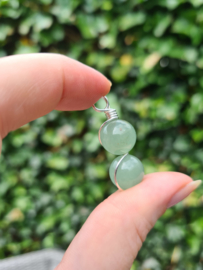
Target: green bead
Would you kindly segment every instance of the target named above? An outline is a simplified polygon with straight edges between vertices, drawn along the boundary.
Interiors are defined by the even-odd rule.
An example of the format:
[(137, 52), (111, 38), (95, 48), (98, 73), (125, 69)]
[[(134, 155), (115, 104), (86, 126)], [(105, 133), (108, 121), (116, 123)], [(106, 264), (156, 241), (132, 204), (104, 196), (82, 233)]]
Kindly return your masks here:
[[(116, 174), (116, 179), (120, 188), (124, 190), (134, 186), (142, 181), (142, 180), (144, 176), (144, 169), (142, 164), (140, 160), (137, 158), (133, 156), (128, 154), (123, 159), (119, 165)], [(111, 180), (115, 186), (114, 175), (117, 164), (119, 161), (123, 156), (118, 156), (120, 157), (115, 158), (111, 164), (110, 167), (109, 172)]]
[(117, 119), (116, 119), (106, 123), (101, 129), (100, 134), (100, 138), (102, 145), (106, 150), (115, 155), (120, 155), (128, 153), (133, 147), (135, 145), (136, 139), (136, 134), (135, 130), (131, 124), (126, 121)]

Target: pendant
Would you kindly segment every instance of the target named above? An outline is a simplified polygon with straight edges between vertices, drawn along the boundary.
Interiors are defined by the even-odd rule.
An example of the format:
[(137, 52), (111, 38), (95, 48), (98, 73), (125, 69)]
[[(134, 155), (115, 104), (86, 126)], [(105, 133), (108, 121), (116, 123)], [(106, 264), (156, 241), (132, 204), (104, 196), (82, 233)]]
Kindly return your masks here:
[(101, 144), (106, 150), (115, 155), (120, 155), (114, 159), (110, 166), (109, 172), (111, 181), (121, 190), (127, 189), (141, 182), (144, 176), (144, 169), (141, 161), (137, 158), (127, 153), (134, 147), (136, 140), (136, 134), (135, 130), (131, 124), (126, 121), (118, 119), (117, 113), (115, 109), (110, 108), (109, 102), (106, 96), (103, 97), (106, 103), (106, 107), (103, 109), (99, 109), (93, 104), (93, 109), (97, 112), (102, 112), (106, 114), (107, 120), (101, 126), (98, 134), (99, 140)]

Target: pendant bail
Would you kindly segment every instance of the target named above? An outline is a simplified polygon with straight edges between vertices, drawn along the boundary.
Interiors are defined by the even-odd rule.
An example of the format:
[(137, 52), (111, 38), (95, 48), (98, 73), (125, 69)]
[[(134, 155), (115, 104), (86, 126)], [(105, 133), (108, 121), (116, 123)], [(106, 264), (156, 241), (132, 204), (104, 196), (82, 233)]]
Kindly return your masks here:
[(94, 105), (92, 106), (95, 111), (98, 112), (104, 112), (108, 120), (117, 119), (118, 119), (118, 115), (116, 111), (116, 109), (114, 109), (110, 108), (109, 102), (106, 96), (101, 97), (103, 98), (106, 103), (106, 107), (103, 109), (99, 109)]

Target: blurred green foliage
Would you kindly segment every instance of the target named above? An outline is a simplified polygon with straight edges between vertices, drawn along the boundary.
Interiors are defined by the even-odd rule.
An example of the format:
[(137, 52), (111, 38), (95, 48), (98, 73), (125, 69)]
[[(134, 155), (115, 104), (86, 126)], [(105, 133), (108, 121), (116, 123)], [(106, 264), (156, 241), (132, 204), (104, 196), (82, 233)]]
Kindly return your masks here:
[[(137, 130), (138, 141), (131, 153), (143, 161), (146, 173), (169, 170), (183, 172), (195, 179), (203, 179), (203, 79), (202, 75), (203, 63), (203, 0), (197, 0), (102, 0), (37, 0), (33, 1), (19, 0), (0, 0), (0, 56), (38, 52), (49, 52), (65, 54), (95, 68), (105, 74), (113, 83), (112, 91), (108, 96), (112, 107), (117, 109), (121, 118), (131, 122)], [(9, 134), (3, 142), (3, 149), (0, 168), (0, 258), (44, 248), (57, 247), (65, 249), (95, 206), (116, 190), (109, 181), (108, 168), (114, 157), (102, 149), (98, 141), (97, 132), (105, 118), (91, 109), (80, 112), (61, 112), (55, 111)], [(202, 186), (198, 190), (181, 203), (166, 212), (162, 218), (158, 221), (145, 242), (132, 269), (149, 269), (198, 270), (203, 269), (203, 245)]]

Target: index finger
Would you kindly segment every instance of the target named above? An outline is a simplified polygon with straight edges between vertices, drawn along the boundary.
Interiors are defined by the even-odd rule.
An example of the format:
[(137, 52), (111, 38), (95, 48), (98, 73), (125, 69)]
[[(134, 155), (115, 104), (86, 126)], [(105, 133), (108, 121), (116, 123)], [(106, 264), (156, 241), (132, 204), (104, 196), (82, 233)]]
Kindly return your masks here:
[(5, 57), (0, 60), (0, 138), (4, 138), (9, 131), (14, 130), (30, 121), (31, 121), (48, 113), (54, 109), (63, 110), (83, 110), (88, 108), (94, 104), (100, 97), (105, 95), (109, 92), (111, 84), (107, 78), (97, 71), (77, 61), (62, 55), (52, 54), (29, 54), (27, 55), (20, 55)]

